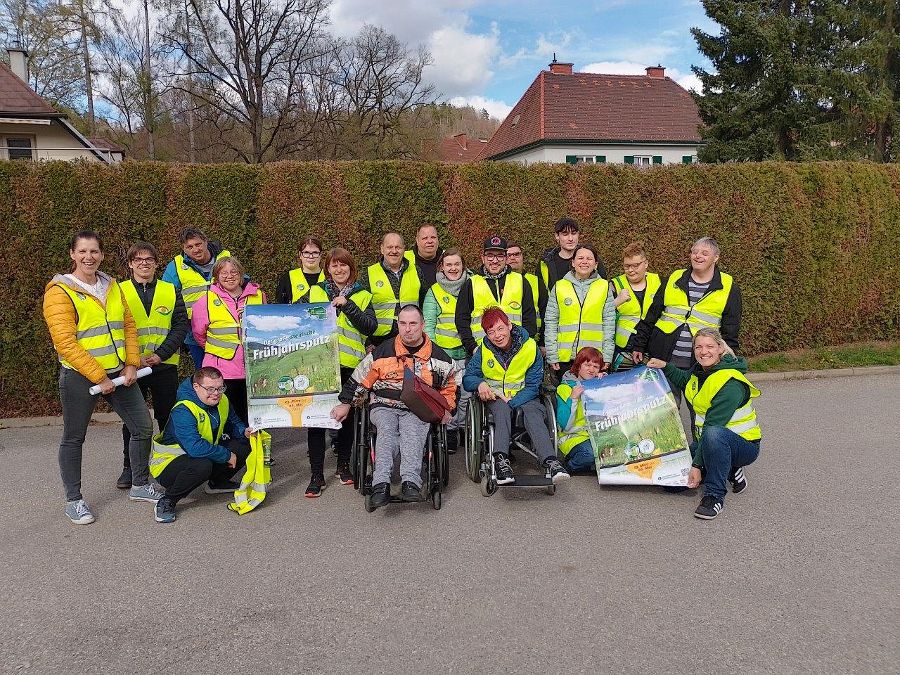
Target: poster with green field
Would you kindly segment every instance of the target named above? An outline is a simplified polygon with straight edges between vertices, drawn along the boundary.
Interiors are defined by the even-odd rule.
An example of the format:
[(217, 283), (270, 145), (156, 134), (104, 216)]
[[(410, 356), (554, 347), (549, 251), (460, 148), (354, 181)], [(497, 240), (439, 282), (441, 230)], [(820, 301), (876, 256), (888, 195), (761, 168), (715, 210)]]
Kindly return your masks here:
[(284, 305), (251, 305), (246, 307), (243, 317), (243, 333), (248, 396), (248, 411), (250, 426), (259, 429), (286, 427), (341, 427), (330, 416), (331, 409), (338, 403), (337, 396), (340, 389), (338, 346), (335, 309), (328, 303)]
[(594, 452), (599, 484), (610, 485), (640, 485), (685, 486), (691, 463), (687, 440), (674, 398), (662, 371), (641, 366), (628, 371), (611, 374), (602, 378), (584, 382), (583, 403), (588, 429)]

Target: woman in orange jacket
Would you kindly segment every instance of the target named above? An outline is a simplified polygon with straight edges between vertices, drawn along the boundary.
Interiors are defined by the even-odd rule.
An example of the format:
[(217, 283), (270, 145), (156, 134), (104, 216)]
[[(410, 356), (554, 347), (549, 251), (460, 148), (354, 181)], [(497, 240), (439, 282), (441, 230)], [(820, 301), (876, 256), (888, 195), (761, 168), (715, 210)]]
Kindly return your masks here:
[[(94, 523), (94, 516), (82, 497), (81, 488), (82, 449), (87, 428), (98, 399), (101, 393), (130, 430), (129, 452), (132, 469), (132, 483), (128, 499), (155, 503), (163, 494), (150, 482), (148, 465), (152, 428), (148, 409), (139, 388), (134, 386), (140, 358), (136, 327), (117, 282), (98, 268), (103, 259), (102, 241), (96, 232), (84, 230), (77, 233), (71, 238), (69, 254), (73, 262), (73, 272), (55, 276), (46, 286), (43, 304), (43, 314), (61, 365), (59, 383), (63, 417), (63, 432), (58, 458), (67, 501), (65, 513), (75, 525)], [(116, 387), (111, 380), (120, 376), (124, 378), (124, 385)], [(89, 387), (99, 385), (100, 394), (90, 394)]]

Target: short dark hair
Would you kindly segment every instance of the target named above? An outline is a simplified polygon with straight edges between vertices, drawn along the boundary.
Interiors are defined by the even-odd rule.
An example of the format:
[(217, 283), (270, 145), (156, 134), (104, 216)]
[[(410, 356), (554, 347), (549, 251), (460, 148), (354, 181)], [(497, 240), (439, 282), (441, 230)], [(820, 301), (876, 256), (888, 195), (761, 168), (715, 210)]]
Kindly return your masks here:
[(402, 306), (397, 314), (399, 318), (399, 314), (405, 311), (415, 311), (424, 322), (424, 315), (421, 309), (417, 304), (413, 303), (409, 303)]
[(69, 242), (70, 251), (74, 251), (79, 240), (84, 239), (92, 239), (97, 241), (100, 251), (103, 252), (103, 242), (100, 236), (96, 231), (85, 229), (86, 230), (81, 230), (72, 235)]
[(215, 379), (223, 379), (223, 376), (220, 370), (211, 366), (204, 366), (195, 371), (192, 377), (192, 382), (195, 384), (199, 384), (204, 378)]
[(594, 247), (590, 245), (584, 244), (579, 244), (573, 252), (572, 260), (574, 263), (574, 259), (580, 250), (587, 250), (591, 252), (594, 257), (596, 263), (600, 260), (598, 253)]
[(140, 252), (147, 252), (151, 254), (155, 260), (159, 261), (159, 255), (157, 249), (151, 243), (143, 241), (136, 241), (128, 250), (126, 256), (126, 261), (130, 262), (134, 260)]
[(458, 256), (461, 260), (464, 268), (465, 266), (465, 260), (462, 251), (458, 248), (452, 247), (447, 249), (446, 249), (440, 257), (438, 265), (440, 266), (443, 262), (445, 258), (453, 256)]
[(187, 227), (182, 230), (179, 236), (179, 240), (181, 244), (185, 244), (188, 240), (198, 238), (208, 242), (208, 237), (201, 229), (193, 227)]
[(309, 244), (313, 244), (315, 246), (319, 249), (320, 253), (324, 250), (321, 241), (317, 238), (312, 236), (308, 236), (303, 239), (298, 248), (298, 252), (302, 252), (305, 247)]
[(557, 234), (569, 230), (576, 232), (580, 232), (580, 227), (577, 221), (569, 217), (561, 217), (554, 225), (554, 232)]

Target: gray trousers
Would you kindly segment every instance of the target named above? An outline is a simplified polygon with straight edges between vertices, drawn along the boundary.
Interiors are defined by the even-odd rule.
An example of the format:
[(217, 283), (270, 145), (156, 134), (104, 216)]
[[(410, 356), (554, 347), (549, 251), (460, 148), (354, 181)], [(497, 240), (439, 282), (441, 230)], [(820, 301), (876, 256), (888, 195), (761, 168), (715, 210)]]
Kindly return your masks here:
[(409, 481), (422, 488), (422, 461), (426, 439), (429, 431), (430, 425), (408, 410), (378, 407), (371, 410), (370, 419), (377, 429), (375, 445), (375, 458), (372, 484), (390, 483), (395, 461), (399, 454), (400, 460), (400, 475), (402, 481)]
[[(467, 424), (467, 413), (469, 401), (473, 393), (466, 391), (462, 386), (460, 377), (457, 386), (458, 398), (456, 411), (447, 426), (447, 431), (452, 431), (460, 429), (465, 429)], [(460, 373), (464, 372), (466, 363), (465, 359), (454, 359), (454, 364)]]
[[(531, 440), (533, 450), (542, 463), (548, 459), (557, 457), (554, 449), (546, 419), (547, 412), (539, 399), (532, 399), (521, 406), (524, 416), (524, 424)], [(500, 452), (507, 454), (509, 450), (512, 427), (512, 418), (513, 410), (508, 403), (501, 399), (485, 402), (494, 418), (494, 427), (493, 448), (495, 453)]]
[[(59, 387), (63, 416), (63, 433), (58, 453), (61, 478), (65, 489), (67, 501), (82, 499), (81, 488), (82, 451), (87, 429), (98, 400), (101, 394), (91, 395), (88, 390), (93, 383), (75, 370), (61, 367), (59, 379)], [(132, 484), (137, 487), (149, 483), (149, 470), (148, 465), (151, 445), (152, 425), (146, 402), (138, 386), (134, 385), (128, 387), (120, 386), (104, 397), (130, 431), (129, 456), (132, 472)]]

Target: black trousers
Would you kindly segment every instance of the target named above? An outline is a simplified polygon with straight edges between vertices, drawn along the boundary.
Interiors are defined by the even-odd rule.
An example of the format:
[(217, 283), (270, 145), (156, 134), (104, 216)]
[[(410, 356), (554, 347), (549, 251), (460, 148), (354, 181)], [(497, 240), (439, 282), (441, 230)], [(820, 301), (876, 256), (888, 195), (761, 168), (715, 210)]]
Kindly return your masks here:
[(156, 480), (166, 489), (166, 497), (174, 503), (186, 496), (195, 489), (208, 481), (215, 483), (231, 479), (245, 464), (250, 451), (249, 443), (246, 438), (232, 440), (230, 449), (237, 457), (236, 467), (232, 469), (226, 464), (214, 462), (207, 458), (197, 458), (186, 455), (181, 455), (177, 457), (168, 464)]
[[(307, 439), (311, 471), (312, 475), (324, 474), (324, 458), (326, 453), (327, 429), (310, 427), (307, 431)], [(338, 465), (349, 464), (351, 456), (354, 430), (354, 423), (356, 410), (351, 407), (351, 412), (345, 420), (337, 434), (336, 444), (338, 451)], [(353, 369), (340, 367), (340, 377), (342, 386), (353, 374)]]
[(248, 417), (248, 408), (246, 379), (225, 379), (226, 395), (233, 409), (237, 415), (245, 425), (249, 426)]
[[(171, 410), (177, 399), (177, 390), (179, 382), (177, 367), (170, 364), (162, 364), (155, 367), (151, 374), (137, 380), (142, 396), (146, 399), (149, 391), (151, 397), (154, 415), (160, 432), (164, 429), (169, 417)], [(131, 435), (127, 426), (123, 424), (122, 432), (124, 447), (124, 465), (126, 469), (130, 468), (129, 445)]]

